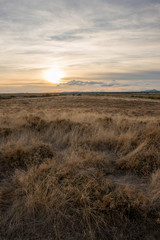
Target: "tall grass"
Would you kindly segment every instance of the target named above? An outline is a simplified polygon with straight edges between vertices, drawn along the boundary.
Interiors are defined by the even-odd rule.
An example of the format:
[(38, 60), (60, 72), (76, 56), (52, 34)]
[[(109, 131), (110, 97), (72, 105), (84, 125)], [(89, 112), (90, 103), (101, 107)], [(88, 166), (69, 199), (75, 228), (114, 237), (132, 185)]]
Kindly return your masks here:
[(54, 111), (50, 112), (45, 108), (39, 112), (36, 104), (31, 111), (27, 113), (21, 107), (18, 114), (10, 112), (1, 116), (0, 123), (0, 222), (0, 239), (113, 239), (117, 240), (130, 239), (159, 239), (160, 235), (160, 154), (160, 121), (158, 116), (132, 116), (105, 112), (97, 113), (95, 111), (87, 112), (83, 109), (75, 114), (75, 109), (70, 109), (67, 113), (63, 108), (60, 112)]

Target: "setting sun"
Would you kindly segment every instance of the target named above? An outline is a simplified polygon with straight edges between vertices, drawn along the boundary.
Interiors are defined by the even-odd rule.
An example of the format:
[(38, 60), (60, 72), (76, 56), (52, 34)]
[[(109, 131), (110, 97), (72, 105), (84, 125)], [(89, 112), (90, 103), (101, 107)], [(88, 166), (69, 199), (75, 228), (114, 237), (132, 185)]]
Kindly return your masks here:
[(51, 69), (47, 70), (44, 74), (44, 76), (45, 80), (46, 80), (52, 83), (56, 83), (55, 84), (60, 82), (61, 78), (63, 78), (65, 76), (63, 72), (59, 70), (55, 69)]

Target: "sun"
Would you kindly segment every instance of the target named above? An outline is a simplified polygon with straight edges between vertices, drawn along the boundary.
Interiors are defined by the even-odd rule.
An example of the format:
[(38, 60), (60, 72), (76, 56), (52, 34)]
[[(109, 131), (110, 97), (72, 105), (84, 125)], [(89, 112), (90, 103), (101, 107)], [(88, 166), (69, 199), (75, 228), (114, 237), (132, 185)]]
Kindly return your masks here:
[(52, 68), (54, 69), (50, 69), (45, 72), (44, 75), (45, 80), (47, 80), (47, 81), (52, 83), (55, 84), (59, 83), (62, 77), (63, 78), (65, 76), (63, 72), (59, 70)]

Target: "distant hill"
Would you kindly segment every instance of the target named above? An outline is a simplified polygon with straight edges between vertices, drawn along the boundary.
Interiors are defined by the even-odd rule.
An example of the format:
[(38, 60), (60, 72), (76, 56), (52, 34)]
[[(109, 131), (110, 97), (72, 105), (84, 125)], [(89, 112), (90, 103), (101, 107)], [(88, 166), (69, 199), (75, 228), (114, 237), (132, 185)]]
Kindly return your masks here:
[(146, 92), (151, 93), (156, 93), (160, 92), (159, 90), (154, 89), (150, 90), (145, 90), (140, 92), (145, 92), (148, 93)]

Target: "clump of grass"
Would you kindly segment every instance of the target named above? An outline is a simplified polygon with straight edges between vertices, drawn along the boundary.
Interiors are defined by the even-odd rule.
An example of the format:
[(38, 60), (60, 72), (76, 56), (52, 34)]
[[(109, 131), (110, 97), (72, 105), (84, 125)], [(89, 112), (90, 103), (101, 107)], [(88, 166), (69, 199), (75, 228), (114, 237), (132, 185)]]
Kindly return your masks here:
[(139, 142), (141, 141), (141, 144), (138, 145), (137, 149), (131, 152), (127, 155), (123, 157), (118, 161), (117, 166), (120, 169), (124, 169), (133, 171), (137, 173), (145, 175), (149, 175), (160, 167), (160, 157), (159, 153), (160, 147), (160, 133), (159, 135), (160, 129), (158, 125), (155, 130), (155, 128), (153, 128), (145, 129), (145, 131), (141, 136)]
[(151, 177), (150, 188), (150, 201), (159, 207), (159, 211), (160, 209), (160, 169), (156, 170), (156, 171), (152, 173)]
[(0, 127), (0, 138), (4, 138), (8, 136), (12, 133), (12, 130), (10, 128), (4, 127)]
[(25, 122), (23, 126), (21, 127), (26, 128), (36, 131), (41, 131), (47, 127), (47, 122), (38, 116), (32, 115), (28, 115), (30, 116), (25, 116), (24, 121), (25, 119)]
[(145, 175), (149, 175), (154, 171), (160, 167), (159, 153), (154, 150), (153, 151), (149, 150), (151, 151), (143, 150), (145, 151), (137, 153), (134, 155), (135, 154), (131, 154), (131, 155), (121, 159), (118, 163), (117, 166), (117, 168), (122, 169), (124, 169), (132, 171), (136, 173)]
[(14, 144), (8, 144), (0, 150), (0, 170), (2, 173), (2, 175), (9, 174), (13, 172), (13, 170), (18, 169), (25, 169), (29, 166), (36, 165), (38, 165), (44, 161), (49, 158), (52, 158), (53, 154), (53, 152), (50, 146), (46, 144), (42, 143), (38, 142), (40, 143), (36, 143), (34, 146), (28, 147)]

